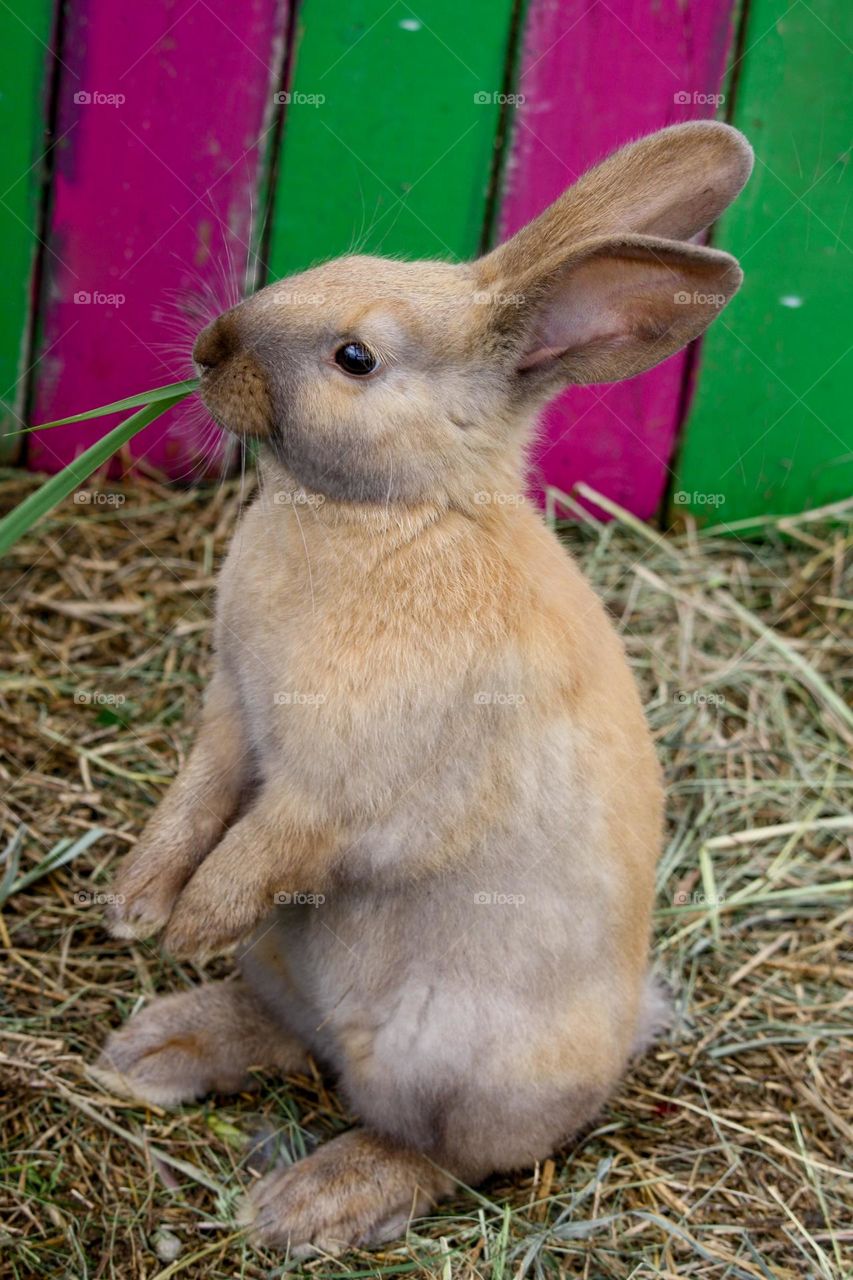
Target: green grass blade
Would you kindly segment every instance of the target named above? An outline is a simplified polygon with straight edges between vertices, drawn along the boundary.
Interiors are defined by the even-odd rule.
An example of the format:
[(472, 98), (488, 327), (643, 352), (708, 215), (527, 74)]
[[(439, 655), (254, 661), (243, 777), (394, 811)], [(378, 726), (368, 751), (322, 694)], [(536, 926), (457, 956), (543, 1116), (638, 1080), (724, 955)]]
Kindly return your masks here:
[(177, 396), (189, 395), (196, 390), (200, 379), (192, 378), (157, 388), (64, 418), (26, 428), (13, 434), (23, 434), (35, 431), (53, 428), (85, 421), (112, 413), (147, 405)]
[(28, 887), (49, 873), (65, 865), (87, 849), (105, 834), (104, 828), (93, 827), (75, 841), (67, 837), (59, 841), (49, 852), (42, 861), (18, 878), (10, 886), (5, 882), (0, 894), (0, 906), (13, 895)]
[(137, 411), (77, 457), (73, 462), (48, 480), (0, 521), (0, 553), (7, 551), (43, 516), (67, 496), (112, 456), (114, 452), (150, 423), (185, 398), (187, 391), (160, 400)]

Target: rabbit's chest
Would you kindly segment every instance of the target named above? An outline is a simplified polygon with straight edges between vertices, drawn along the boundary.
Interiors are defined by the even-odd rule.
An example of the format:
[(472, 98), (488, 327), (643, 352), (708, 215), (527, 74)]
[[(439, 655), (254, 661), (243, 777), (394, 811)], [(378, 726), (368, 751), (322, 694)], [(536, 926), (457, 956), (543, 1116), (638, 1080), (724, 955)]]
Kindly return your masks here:
[(439, 637), (425, 635), (417, 619), (375, 604), (359, 590), (343, 588), (334, 595), (312, 595), (298, 582), (256, 581), (249, 609), (244, 584), (234, 578), (220, 595), (216, 646), (226, 672), (236, 687), (244, 730), (261, 775), (347, 805), (363, 805), (368, 795), (380, 794), (432, 747), (447, 716), (447, 704), (462, 675), (460, 664), (443, 653)]

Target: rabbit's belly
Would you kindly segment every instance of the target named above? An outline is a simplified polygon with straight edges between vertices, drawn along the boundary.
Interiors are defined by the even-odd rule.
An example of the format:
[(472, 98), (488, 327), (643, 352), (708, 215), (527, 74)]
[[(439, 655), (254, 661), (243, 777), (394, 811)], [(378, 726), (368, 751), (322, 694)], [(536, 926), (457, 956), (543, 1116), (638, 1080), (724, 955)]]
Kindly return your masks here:
[[(343, 1074), (351, 1090), (402, 1065), (450, 1073), (480, 1070), (484, 1058), (506, 1063), (507, 1045), (514, 1045), (525, 1058), (530, 1040), (553, 1045), (555, 1029), (575, 1022), (595, 1040), (590, 1021), (604, 1015), (613, 1042), (606, 1052), (619, 1056), (633, 1029), (633, 949), (623, 947), (624, 907), (616, 877), (604, 871), (602, 858), (575, 859), (576, 871), (567, 874), (565, 860), (536, 862), (536, 850), (519, 845), (517, 860), (499, 862), (489, 871), (476, 869), (382, 892), (331, 889), (317, 905), (283, 909), (261, 928), (262, 941), (247, 951), (243, 973), (290, 1029), (307, 1041), (314, 1052)], [(633, 902), (634, 924), (644, 936), (648, 925), (647, 903)]]

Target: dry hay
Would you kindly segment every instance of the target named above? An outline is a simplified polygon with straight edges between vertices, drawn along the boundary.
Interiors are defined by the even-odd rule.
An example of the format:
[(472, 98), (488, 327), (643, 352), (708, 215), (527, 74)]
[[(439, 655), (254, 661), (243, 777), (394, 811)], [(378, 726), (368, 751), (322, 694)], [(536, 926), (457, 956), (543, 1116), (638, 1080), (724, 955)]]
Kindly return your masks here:
[[(850, 713), (839, 699), (850, 671), (851, 505), (769, 526), (761, 543), (686, 531), (663, 538), (629, 520), (574, 524), (565, 535), (623, 630), (669, 783), (669, 831), (659, 876), (656, 954), (681, 1008), (681, 1026), (634, 1068), (592, 1132), (532, 1173), (496, 1179), (415, 1226), (405, 1245), (310, 1264), (309, 1274), (531, 1277), (829, 1277), (850, 1274), (851, 1219), (845, 1156), (851, 1150), (850, 969), (845, 970), (845, 932), (851, 921)], [(107, 939), (95, 897), (109, 890), (110, 863), (136, 839), (146, 815), (185, 754), (208, 669), (213, 575), (240, 507), (239, 486), (179, 492), (150, 484), (94, 490), (113, 499), (68, 503), (8, 557), (3, 573), (4, 655), (0, 693), (5, 832), (18, 886), (4, 907), (2, 1237), (4, 1274), (159, 1280), (175, 1275), (216, 1279), (277, 1275), (283, 1259), (251, 1249), (234, 1221), (239, 1189), (273, 1148), (293, 1156), (349, 1123), (336, 1096), (317, 1075), (282, 1082), (268, 1075), (262, 1092), (161, 1113), (108, 1098), (84, 1073), (109, 1027), (122, 1023), (143, 995), (199, 981), (205, 974), (145, 946)], [(37, 479), (7, 471), (0, 487), (7, 508), (33, 487)]]

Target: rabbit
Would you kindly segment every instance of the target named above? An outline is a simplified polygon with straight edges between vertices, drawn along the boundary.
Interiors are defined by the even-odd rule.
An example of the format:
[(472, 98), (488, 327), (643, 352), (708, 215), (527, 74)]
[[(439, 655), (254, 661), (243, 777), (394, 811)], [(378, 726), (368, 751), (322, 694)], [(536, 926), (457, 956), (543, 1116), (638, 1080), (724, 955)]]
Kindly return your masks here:
[(127, 1094), (166, 1106), (245, 1086), (256, 1065), (298, 1072), (310, 1053), (336, 1076), (359, 1125), (253, 1186), (247, 1214), (256, 1240), (302, 1256), (382, 1243), (456, 1187), (535, 1164), (590, 1124), (661, 1020), (662, 999), (649, 975), (650, 919), (663, 813), (661, 772), (623, 647), (602, 605), (525, 491), (526, 460), (540, 409), (567, 384), (616, 381), (654, 366), (697, 337), (737, 291), (743, 275), (731, 255), (693, 242), (736, 197), (750, 174), (753, 152), (741, 134), (722, 123), (698, 122), (667, 128), (615, 152), (509, 240), (470, 264), (345, 256), (264, 288), (205, 327), (194, 345), (202, 399), (219, 425), (259, 444), (261, 489), (237, 528), (218, 580), (214, 666), (193, 751), (117, 877), (110, 928), (119, 939), (163, 934), (172, 953), (195, 957), (237, 943), (239, 977), (159, 998), (110, 1037), (95, 1071)]

